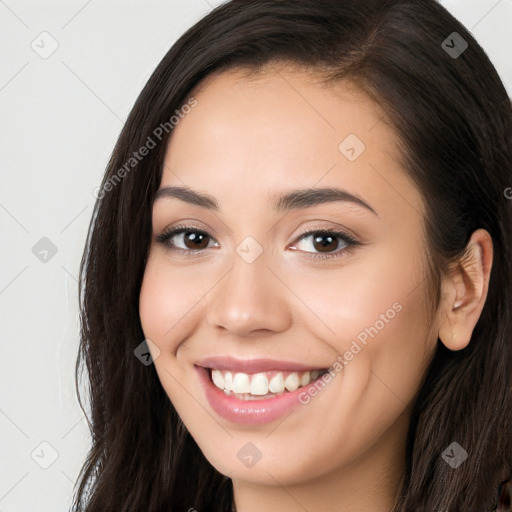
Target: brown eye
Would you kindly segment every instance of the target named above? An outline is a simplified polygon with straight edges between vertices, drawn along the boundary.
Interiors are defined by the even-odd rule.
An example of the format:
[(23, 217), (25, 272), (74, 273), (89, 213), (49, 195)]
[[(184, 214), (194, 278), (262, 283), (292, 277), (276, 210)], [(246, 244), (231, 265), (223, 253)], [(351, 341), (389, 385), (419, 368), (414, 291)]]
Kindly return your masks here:
[(337, 238), (329, 234), (322, 234), (317, 236), (313, 237), (313, 246), (317, 251), (322, 252), (327, 252), (338, 249), (338, 242)]
[(200, 251), (208, 248), (211, 240), (214, 240), (208, 233), (191, 227), (181, 226), (163, 233), (156, 236), (156, 240), (164, 245), (171, 250), (175, 251), (190, 252)]
[(301, 235), (293, 248), (308, 253), (311, 257), (324, 259), (340, 257), (344, 253), (349, 252), (361, 243), (346, 233), (341, 232), (317, 230), (311, 230)]
[(181, 233), (183, 234), (183, 242), (185, 247), (193, 250), (198, 249), (205, 249), (208, 245), (208, 239), (209, 239), (208, 235), (191, 231)]

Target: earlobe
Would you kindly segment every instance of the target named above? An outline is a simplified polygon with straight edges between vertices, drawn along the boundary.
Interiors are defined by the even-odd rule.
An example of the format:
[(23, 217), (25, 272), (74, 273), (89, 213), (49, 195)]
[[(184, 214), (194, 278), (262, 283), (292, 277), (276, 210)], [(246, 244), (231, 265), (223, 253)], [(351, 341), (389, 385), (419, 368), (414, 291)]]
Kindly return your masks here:
[(492, 263), (493, 251), (492, 240), (488, 232), (483, 229), (477, 229), (468, 243), (465, 257), (458, 261), (454, 269), (449, 274), (443, 278), (443, 297), (440, 307), (440, 313), (439, 338), (446, 347), (454, 351), (464, 349), (470, 342), (472, 333), (479, 318), (487, 297), (488, 287)]

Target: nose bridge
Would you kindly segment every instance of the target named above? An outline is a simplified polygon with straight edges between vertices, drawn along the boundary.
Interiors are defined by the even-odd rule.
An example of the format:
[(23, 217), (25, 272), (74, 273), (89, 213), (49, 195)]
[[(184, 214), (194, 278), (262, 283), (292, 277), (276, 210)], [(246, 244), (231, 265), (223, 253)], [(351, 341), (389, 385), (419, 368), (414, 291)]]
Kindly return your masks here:
[(246, 237), (237, 247), (233, 255), (231, 268), (214, 289), (208, 302), (207, 321), (212, 327), (221, 327), (239, 336), (247, 335), (256, 330), (268, 330), (279, 331), (284, 330), (289, 326), (291, 319), (290, 309), (287, 303), (286, 291), (268, 267), (270, 262), (261, 245), (250, 237)]

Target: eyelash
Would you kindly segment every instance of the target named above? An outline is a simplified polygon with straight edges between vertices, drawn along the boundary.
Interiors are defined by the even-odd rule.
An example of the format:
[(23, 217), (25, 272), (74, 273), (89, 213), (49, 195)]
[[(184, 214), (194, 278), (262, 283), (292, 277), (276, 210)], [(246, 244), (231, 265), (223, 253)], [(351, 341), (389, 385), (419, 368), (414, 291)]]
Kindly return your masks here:
[[(356, 246), (360, 245), (360, 242), (346, 233), (327, 229), (319, 229), (318, 228), (308, 230), (302, 234), (296, 239), (296, 243), (301, 241), (313, 234), (332, 236), (339, 239), (346, 244), (346, 247), (339, 249), (332, 253), (315, 253), (304, 251), (310, 257), (317, 259), (336, 259), (341, 257), (345, 254), (351, 252)], [(187, 256), (191, 256), (206, 249), (192, 249), (188, 250), (172, 247), (169, 241), (175, 236), (187, 232), (208, 236), (212, 240), (216, 240), (206, 232), (193, 226), (179, 225), (171, 229), (165, 231), (155, 237), (156, 241), (166, 246), (169, 250), (181, 253)]]

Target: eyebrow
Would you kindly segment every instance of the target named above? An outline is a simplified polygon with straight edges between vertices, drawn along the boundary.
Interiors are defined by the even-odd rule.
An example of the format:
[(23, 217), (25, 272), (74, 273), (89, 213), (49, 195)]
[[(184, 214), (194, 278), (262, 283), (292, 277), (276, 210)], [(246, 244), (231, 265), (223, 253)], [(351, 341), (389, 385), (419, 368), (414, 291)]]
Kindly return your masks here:
[[(274, 198), (273, 206), (276, 211), (287, 211), (315, 206), (326, 203), (335, 201), (348, 202), (358, 205), (370, 211), (378, 217), (378, 213), (366, 202), (362, 198), (350, 193), (344, 189), (334, 188), (311, 188), (309, 189), (300, 189), (288, 191), (284, 194)], [(172, 186), (159, 189), (156, 193), (155, 197), (155, 201), (161, 198), (176, 198), (188, 203), (202, 207), (214, 211), (220, 211), (220, 207), (218, 201), (211, 195), (194, 191), (188, 187), (176, 186)]]

